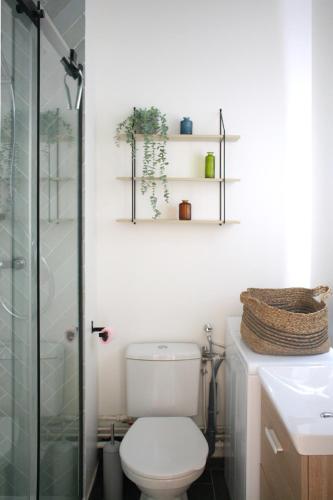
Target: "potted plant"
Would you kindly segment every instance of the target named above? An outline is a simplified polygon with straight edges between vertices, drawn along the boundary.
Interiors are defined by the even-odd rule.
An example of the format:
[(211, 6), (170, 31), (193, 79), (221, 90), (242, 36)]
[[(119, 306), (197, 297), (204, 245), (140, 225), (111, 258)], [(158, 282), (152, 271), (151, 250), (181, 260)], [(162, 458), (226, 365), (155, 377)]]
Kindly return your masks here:
[(141, 191), (143, 195), (148, 192), (150, 193), (150, 203), (152, 208), (154, 220), (161, 215), (158, 205), (157, 193), (156, 192), (158, 182), (161, 182), (163, 187), (163, 198), (167, 204), (169, 200), (169, 195), (166, 172), (168, 164), (167, 160), (166, 147), (168, 127), (166, 121), (166, 116), (160, 110), (154, 107), (148, 108), (134, 108), (133, 113), (117, 126), (116, 133), (116, 138), (118, 145), (121, 134), (125, 135), (126, 140), (131, 146), (133, 158), (136, 156), (135, 139), (135, 134), (142, 134), (144, 139), (143, 150), (143, 164), (141, 186)]

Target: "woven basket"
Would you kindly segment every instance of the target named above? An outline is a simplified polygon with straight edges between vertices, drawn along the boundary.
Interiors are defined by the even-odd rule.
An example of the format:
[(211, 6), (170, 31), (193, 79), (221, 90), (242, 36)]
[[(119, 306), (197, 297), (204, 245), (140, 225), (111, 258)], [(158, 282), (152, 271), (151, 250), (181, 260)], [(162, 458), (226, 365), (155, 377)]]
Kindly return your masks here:
[[(331, 292), (329, 287), (321, 286), (314, 289), (297, 288), (275, 289), (261, 289), (251, 288), (241, 294), (240, 299), (244, 306), (241, 327), (241, 334), (243, 339), (252, 350), (260, 354), (279, 355), (307, 355), (325, 353), (331, 348), (328, 336), (328, 318), (326, 301)], [(319, 296), (319, 301), (314, 298)]]

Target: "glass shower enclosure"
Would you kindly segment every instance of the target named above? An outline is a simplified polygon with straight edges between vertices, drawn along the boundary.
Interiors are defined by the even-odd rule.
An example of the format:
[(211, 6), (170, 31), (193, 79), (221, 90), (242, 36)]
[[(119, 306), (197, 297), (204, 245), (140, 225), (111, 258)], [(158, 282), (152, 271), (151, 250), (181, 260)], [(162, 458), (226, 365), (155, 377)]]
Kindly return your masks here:
[[(62, 12), (48, 11), (49, 1), (41, 5), (29, 0), (1, 0), (1, 85), (0, 108), (0, 499), (77, 499), (82, 497), (82, 382), (81, 377), (82, 355), (82, 250), (82, 107), (83, 67), (56, 24)], [(69, 7), (71, 1), (57, 3)], [(76, 8), (84, 4), (75, 0)]]

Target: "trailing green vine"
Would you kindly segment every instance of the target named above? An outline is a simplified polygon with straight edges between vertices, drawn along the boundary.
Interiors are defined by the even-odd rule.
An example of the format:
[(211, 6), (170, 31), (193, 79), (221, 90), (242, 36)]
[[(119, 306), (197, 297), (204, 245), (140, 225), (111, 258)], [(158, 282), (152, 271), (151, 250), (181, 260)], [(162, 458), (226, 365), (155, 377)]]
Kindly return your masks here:
[(135, 134), (143, 134), (143, 162), (141, 186), (141, 192), (144, 196), (148, 191), (154, 219), (158, 218), (161, 214), (158, 204), (157, 190), (159, 181), (162, 185), (163, 189), (163, 199), (167, 204), (169, 201), (169, 194), (167, 182), (167, 168), (168, 164), (166, 148), (168, 127), (166, 121), (166, 115), (161, 113), (156, 107), (144, 108), (134, 109), (131, 115), (118, 125), (116, 131), (116, 138), (118, 145), (121, 134), (125, 135), (126, 142), (130, 144), (132, 148), (132, 156), (136, 159), (136, 147)]

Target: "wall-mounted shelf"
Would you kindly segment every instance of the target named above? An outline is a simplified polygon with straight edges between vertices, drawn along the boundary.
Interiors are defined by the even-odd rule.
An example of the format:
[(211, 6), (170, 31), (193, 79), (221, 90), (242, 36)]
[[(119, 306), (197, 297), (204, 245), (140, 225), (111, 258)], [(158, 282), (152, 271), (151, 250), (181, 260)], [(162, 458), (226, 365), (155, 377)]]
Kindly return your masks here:
[(240, 224), (240, 221), (234, 220), (227, 220), (224, 222), (221, 220), (204, 219), (188, 220), (171, 219), (165, 218), (158, 219), (135, 219), (133, 222), (132, 219), (117, 219), (117, 222), (122, 223), (132, 223), (137, 224), (144, 223), (163, 224), (167, 223), (172, 224), (195, 225), (199, 224), (204, 225), (220, 225), (224, 224), (228, 225), (235, 224)]
[[(167, 136), (168, 141), (185, 142), (221, 142), (224, 138), (224, 134), (171, 134)], [(240, 135), (229, 134), (225, 136), (225, 142), (235, 142), (240, 139)], [(136, 141), (144, 141), (144, 134), (135, 134), (134, 136)], [(157, 135), (153, 136), (157, 141), (164, 140), (161, 136)], [(126, 134), (121, 134), (120, 137), (121, 140), (126, 140), (127, 137)]]
[[(225, 178), (227, 179), (219, 178), (215, 178), (193, 177), (167, 177), (167, 181), (170, 182), (206, 182), (210, 183), (223, 182), (230, 183), (234, 182), (238, 182), (241, 180), (238, 178)], [(132, 181), (132, 177), (130, 176), (123, 176), (115, 178), (118, 180), (125, 181)], [(143, 177), (139, 176), (137, 176), (133, 178), (135, 181), (142, 180)], [(162, 179), (159, 177), (152, 177), (151, 180), (155, 180), (159, 181)]]
[[(133, 142), (131, 140), (132, 154), (132, 169), (131, 176), (116, 177), (118, 181), (131, 181), (132, 203), (132, 213), (130, 219), (118, 219), (117, 222), (126, 223), (155, 223), (206, 224), (212, 224), (221, 226), (227, 224), (239, 224), (239, 221), (229, 220), (226, 219), (226, 184), (241, 181), (237, 178), (226, 178), (226, 159), (225, 148), (226, 142), (235, 142), (240, 139), (240, 135), (230, 135), (226, 134), (222, 112), (222, 109), (219, 110), (219, 134), (170, 134), (166, 137), (168, 141), (183, 142), (217, 142), (219, 146), (218, 167), (218, 178), (207, 178), (191, 176), (187, 177), (166, 177), (167, 182), (188, 182), (211, 183), (217, 184), (219, 201), (217, 219), (202, 219), (186, 221), (175, 219), (141, 219), (136, 217), (136, 190), (137, 182), (144, 178), (136, 175), (136, 157), (136, 143), (144, 140), (144, 134), (134, 134)], [(157, 141), (165, 141), (164, 137), (160, 135), (156, 135), (152, 138)], [(165, 177), (155, 177), (151, 178), (147, 177), (148, 182), (150, 180), (163, 181)], [(122, 133), (119, 138), (126, 141), (128, 136)]]

